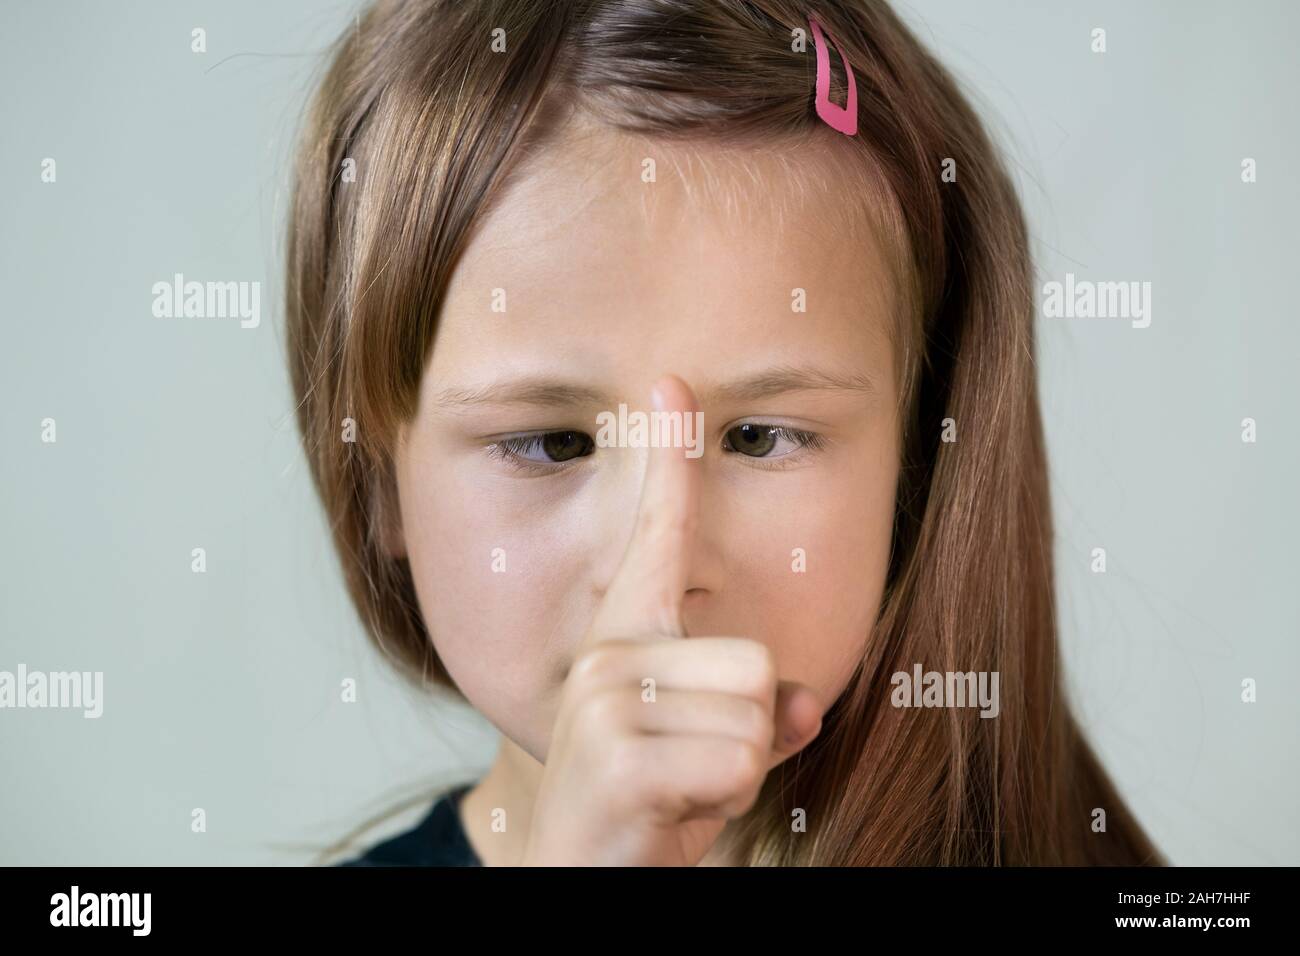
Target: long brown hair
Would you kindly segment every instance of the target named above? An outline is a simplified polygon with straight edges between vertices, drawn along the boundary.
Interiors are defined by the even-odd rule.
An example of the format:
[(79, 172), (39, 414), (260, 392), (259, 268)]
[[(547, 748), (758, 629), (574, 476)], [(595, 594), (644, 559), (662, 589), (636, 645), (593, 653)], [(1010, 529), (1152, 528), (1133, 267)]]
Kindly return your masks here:
[[(408, 565), (384, 547), (395, 510), (391, 452), (398, 426), (412, 415), (451, 268), (492, 199), (578, 104), (619, 130), (685, 140), (752, 144), (824, 134), (881, 189), (876, 210), (906, 268), (899, 287), (903, 448), (891, 562), (880, 618), (851, 682), (828, 712), (815, 744), (771, 774), (744, 824), (743, 841), (754, 864), (1162, 864), (1071, 717), (1059, 672), (1047, 469), (1035, 374), (1030, 256), (1022, 210), (998, 154), (956, 83), (882, 1), (817, 0), (809, 7), (786, 0), (381, 0), (343, 35), (308, 117), (298, 161), (288, 243), (287, 324), (291, 372), (305, 445), (355, 603), (377, 646), (411, 679), (456, 691), (421, 620)], [(890, 705), (891, 676), (920, 662), (927, 671), (999, 673), (1000, 714), (983, 720), (974, 708), (901, 708)], [(813, 108), (815, 66), (808, 17), (813, 15), (850, 63), (858, 89), (858, 134), (826, 132)], [(832, 52), (833, 99), (844, 102), (845, 70)], [(791, 832), (793, 809), (806, 811), (807, 833)], [(355, 440), (342, 440), (345, 419), (354, 423)]]

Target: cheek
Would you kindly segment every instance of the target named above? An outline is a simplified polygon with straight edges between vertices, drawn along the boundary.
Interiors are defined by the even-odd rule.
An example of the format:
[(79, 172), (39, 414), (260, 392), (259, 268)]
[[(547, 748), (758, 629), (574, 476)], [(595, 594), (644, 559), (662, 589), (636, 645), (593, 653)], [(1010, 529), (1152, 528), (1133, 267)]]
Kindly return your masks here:
[(827, 705), (842, 692), (863, 653), (879, 610), (888, 564), (892, 535), (895, 469), (877, 464), (867, 467), (852, 465), (830, 475), (812, 470), (790, 482), (791, 474), (772, 480), (783, 481), (781, 500), (797, 504), (775, 506), (763, 495), (742, 496), (726, 548), (733, 556), (727, 582), (727, 597), (716, 610), (721, 621), (743, 630), (730, 630), (764, 641), (774, 652), (782, 679), (801, 681), (814, 689)]
[(536, 754), (551, 692), (565, 662), (573, 628), (581, 626), (573, 612), (575, 592), (581, 593), (583, 554), (590, 550), (571, 530), (582, 525), (565, 507), (539, 501), (528, 489), (531, 482), (485, 476), (483, 468), (459, 470), (444, 464), (436, 468), (411, 468), (399, 484), (404, 538), (421, 611), (438, 655), (469, 702), (497, 727)]

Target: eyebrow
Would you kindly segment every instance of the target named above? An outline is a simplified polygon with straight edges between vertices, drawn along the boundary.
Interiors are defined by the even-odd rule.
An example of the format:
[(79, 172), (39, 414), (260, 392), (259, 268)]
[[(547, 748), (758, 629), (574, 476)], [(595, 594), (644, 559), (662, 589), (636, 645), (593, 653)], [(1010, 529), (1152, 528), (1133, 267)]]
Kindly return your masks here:
[[(436, 393), (433, 399), (434, 406), (445, 408), (464, 408), (488, 405), (526, 405), (550, 407), (613, 406), (615, 400), (603, 391), (564, 380), (539, 376), (526, 377), (489, 383), (477, 388), (445, 388)], [(854, 391), (872, 395), (877, 391), (873, 381), (864, 373), (841, 373), (809, 367), (778, 366), (736, 380), (707, 387), (697, 393), (701, 406), (724, 401), (755, 401), (795, 391)]]

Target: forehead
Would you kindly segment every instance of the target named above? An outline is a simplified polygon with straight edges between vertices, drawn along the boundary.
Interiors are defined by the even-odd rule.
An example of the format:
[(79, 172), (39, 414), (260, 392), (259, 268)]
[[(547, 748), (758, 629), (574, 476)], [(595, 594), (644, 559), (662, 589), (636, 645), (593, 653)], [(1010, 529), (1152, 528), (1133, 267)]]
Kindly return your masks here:
[(797, 349), (807, 358), (889, 355), (894, 296), (886, 256), (861, 206), (869, 200), (862, 177), (842, 156), (812, 139), (765, 148), (743, 148), (649, 139), (591, 125), (574, 127), (523, 165), (478, 224), (448, 283), (432, 363), (444, 371), (480, 356), (524, 364), (531, 350), (565, 351), (574, 358), (613, 367), (629, 353), (647, 361), (682, 362), (685, 356), (729, 355)]

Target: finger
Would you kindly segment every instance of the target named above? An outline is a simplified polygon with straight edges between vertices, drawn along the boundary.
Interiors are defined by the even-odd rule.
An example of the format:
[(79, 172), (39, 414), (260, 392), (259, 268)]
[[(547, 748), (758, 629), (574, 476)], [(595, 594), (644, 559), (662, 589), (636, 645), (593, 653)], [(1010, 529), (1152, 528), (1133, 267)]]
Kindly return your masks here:
[(605, 693), (619, 695), (606, 705), (621, 725), (642, 733), (725, 736), (747, 741), (770, 752), (768, 769), (780, 764), (815, 739), (821, 728), (821, 705), (815, 694), (804, 685), (783, 680), (778, 689), (775, 716), (760, 702), (748, 697), (709, 691), (660, 690), (649, 700), (635, 688)]
[[(669, 637), (683, 637), (682, 604), (687, 581), (689, 552), (698, 521), (699, 493), (699, 460), (688, 458), (684, 447), (649, 447), (637, 517), (630, 543), (595, 615), (589, 635), (593, 640), (659, 634)], [(661, 376), (654, 389), (654, 411), (670, 414), (676, 412), (682, 416), (682, 435), (693, 425), (700, 405), (689, 385), (675, 375)]]
[(747, 698), (767, 710), (776, 724), (771, 748), (781, 754), (779, 762), (807, 743), (802, 737), (814, 737), (825, 709), (819, 696), (807, 685), (777, 678), (775, 660), (765, 646), (747, 637), (693, 637), (688, 641), (606, 641), (607, 649), (622, 644), (616, 653), (589, 652), (578, 661), (576, 687), (611, 688), (631, 700), (641, 701), (650, 690), (655, 697), (665, 692), (712, 693)]
[[(579, 685), (594, 688), (611, 716), (633, 718), (621, 726), (638, 726), (634, 718), (639, 710), (646, 726), (659, 732), (691, 732), (692, 706), (707, 707), (711, 698), (724, 697), (736, 702), (729, 717), (741, 720), (740, 710), (748, 710), (751, 722), (762, 713), (767, 731), (761, 742), (770, 746), (774, 766), (808, 744), (819, 732), (825, 708), (816, 692), (799, 682), (778, 679), (770, 652), (761, 644), (750, 639), (729, 637), (696, 637), (686, 641), (658, 642), (627, 641), (614, 653), (590, 652), (579, 666)], [(727, 718), (705, 712), (693, 732), (727, 733), (725, 727), (711, 721)], [(666, 704), (666, 714), (641, 711), (647, 703)], [(620, 707), (610, 703), (621, 700), (626, 704)]]
[(639, 733), (684, 735), (688, 734), (722, 736), (748, 741), (756, 746), (765, 747), (769, 745), (774, 733), (772, 713), (759, 702), (751, 698), (711, 691), (658, 690), (651, 699), (633, 688), (605, 692), (617, 695), (616, 701), (607, 706), (620, 715), (622, 724)]
[(657, 813), (665, 824), (701, 817), (739, 817), (753, 805), (766, 774), (766, 748), (756, 746), (751, 742), (728, 737), (691, 735), (644, 735), (636, 738), (634, 746), (627, 750), (629, 765), (625, 773), (636, 776), (636, 784), (623, 789), (630, 793), (635, 791), (639, 802)]
[(804, 748), (819, 735), (822, 724), (822, 706), (812, 689), (796, 682), (781, 681), (777, 690), (777, 701), (773, 712), (752, 697), (709, 691), (658, 690), (652, 699), (647, 699), (643, 692), (633, 687), (605, 692), (616, 696), (614, 701), (606, 701), (607, 714), (615, 715), (619, 725), (643, 733), (724, 736), (746, 741), (769, 752), (767, 770), (772, 769)]
[(653, 642), (634, 640), (610, 641), (588, 650), (578, 658), (574, 668), (578, 684), (590, 687), (647, 687), (691, 691), (712, 691), (748, 697), (771, 708), (776, 700), (777, 678), (775, 661), (765, 645), (751, 639), (735, 637), (693, 637), (688, 641)]

